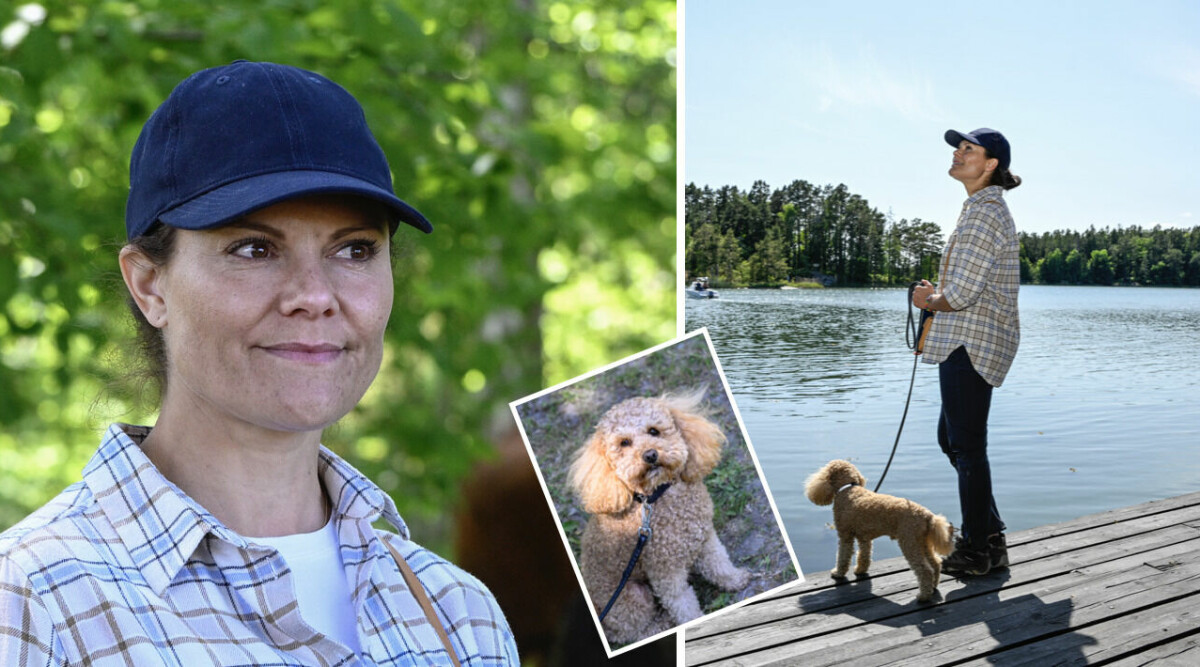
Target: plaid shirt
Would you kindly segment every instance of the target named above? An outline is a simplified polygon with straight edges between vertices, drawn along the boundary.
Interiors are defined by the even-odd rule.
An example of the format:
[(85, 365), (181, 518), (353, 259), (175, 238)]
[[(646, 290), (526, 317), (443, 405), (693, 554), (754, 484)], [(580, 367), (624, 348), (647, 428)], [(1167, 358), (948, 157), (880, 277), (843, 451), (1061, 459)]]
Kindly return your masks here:
[(966, 200), (956, 227), (949, 238), (940, 279), (940, 292), (954, 312), (937, 312), (925, 344), (923, 358), (924, 363), (941, 363), (959, 346), (964, 346), (975, 369), (986, 382), (997, 387), (1001, 385), (1016, 355), (1019, 341), (1018, 295), (1020, 274), (1018, 241), (1013, 219), (1002, 196), (1004, 191), (1000, 186), (989, 186), (977, 192)]
[[(512, 632), (490, 592), (475, 578), (412, 542), (389, 496), (324, 447), (320, 453), (320, 476), (335, 505), (341, 553), (354, 597), (362, 655), (311, 629), (299, 616), (292, 575), (278, 552), (233, 532), (162, 476), (131, 437), (147, 434), (147, 428), (112, 425), (77, 484), (0, 536), (0, 664), (7, 666), (92, 665), (389, 665), (450, 664), (443, 645), (407, 586), (383, 539), (399, 549), (424, 585), (463, 665), (516, 665), (518, 658)], [(373, 529), (372, 521), (384, 518), (399, 534)]]

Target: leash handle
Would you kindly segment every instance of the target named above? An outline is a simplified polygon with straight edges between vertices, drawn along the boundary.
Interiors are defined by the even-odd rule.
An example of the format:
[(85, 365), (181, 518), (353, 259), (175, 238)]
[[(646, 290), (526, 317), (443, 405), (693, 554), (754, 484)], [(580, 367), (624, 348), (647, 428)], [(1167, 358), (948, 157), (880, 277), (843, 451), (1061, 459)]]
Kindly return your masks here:
[(922, 354), (924, 343), (933, 322), (934, 312), (923, 308), (920, 311), (919, 324), (913, 314), (914, 306), (912, 302), (915, 289), (920, 283), (915, 281), (909, 284), (908, 293), (908, 311), (905, 335), (906, 339), (906, 346), (916, 355)]

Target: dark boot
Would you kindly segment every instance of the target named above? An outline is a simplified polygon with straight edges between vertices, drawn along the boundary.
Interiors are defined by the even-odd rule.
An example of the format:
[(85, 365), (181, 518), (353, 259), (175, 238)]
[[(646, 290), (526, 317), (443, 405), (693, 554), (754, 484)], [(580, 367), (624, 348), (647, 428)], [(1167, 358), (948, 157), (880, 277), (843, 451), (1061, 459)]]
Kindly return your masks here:
[(1002, 533), (992, 535), (988, 537), (988, 548), (990, 564), (990, 569), (995, 570), (1009, 567), (1009, 562), (1005, 537)]
[(991, 568), (991, 562), (989, 550), (973, 550), (961, 537), (956, 539), (955, 550), (942, 561), (942, 571), (949, 574), (979, 576), (987, 574)]

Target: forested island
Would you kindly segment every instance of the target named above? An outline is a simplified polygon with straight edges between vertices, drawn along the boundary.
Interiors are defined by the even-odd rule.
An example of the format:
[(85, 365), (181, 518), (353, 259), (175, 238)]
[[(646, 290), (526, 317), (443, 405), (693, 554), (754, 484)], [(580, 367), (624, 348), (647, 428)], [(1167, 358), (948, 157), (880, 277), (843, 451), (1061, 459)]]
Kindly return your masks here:
[[(714, 286), (771, 286), (812, 284), (871, 286), (903, 285), (920, 278), (935, 280), (945, 239), (940, 224), (916, 218), (899, 220), (872, 207), (867, 200), (841, 184), (817, 186), (799, 179), (774, 191), (761, 179), (744, 192), (735, 186), (709, 187), (689, 183), (685, 189), (685, 267), (688, 277), (708, 276)], [(1097, 229), (1093, 226), (1084, 232), (1063, 230), (1043, 234), (1019, 232), (1021, 247), (1021, 279), (1022, 283), (1116, 285), (1200, 286), (1200, 226), (1189, 229), (1135, 226)]]

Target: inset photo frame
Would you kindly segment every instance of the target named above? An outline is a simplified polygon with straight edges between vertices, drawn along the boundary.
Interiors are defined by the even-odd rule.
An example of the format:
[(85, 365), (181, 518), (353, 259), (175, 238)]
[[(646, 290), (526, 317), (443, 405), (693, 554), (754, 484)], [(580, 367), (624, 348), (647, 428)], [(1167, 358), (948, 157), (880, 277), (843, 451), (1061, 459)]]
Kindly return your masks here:
[(803, 577), (706, 330), (702, 329), (510, 404), (549, 503), (610, 658), (716, 613), (733, 609)]

